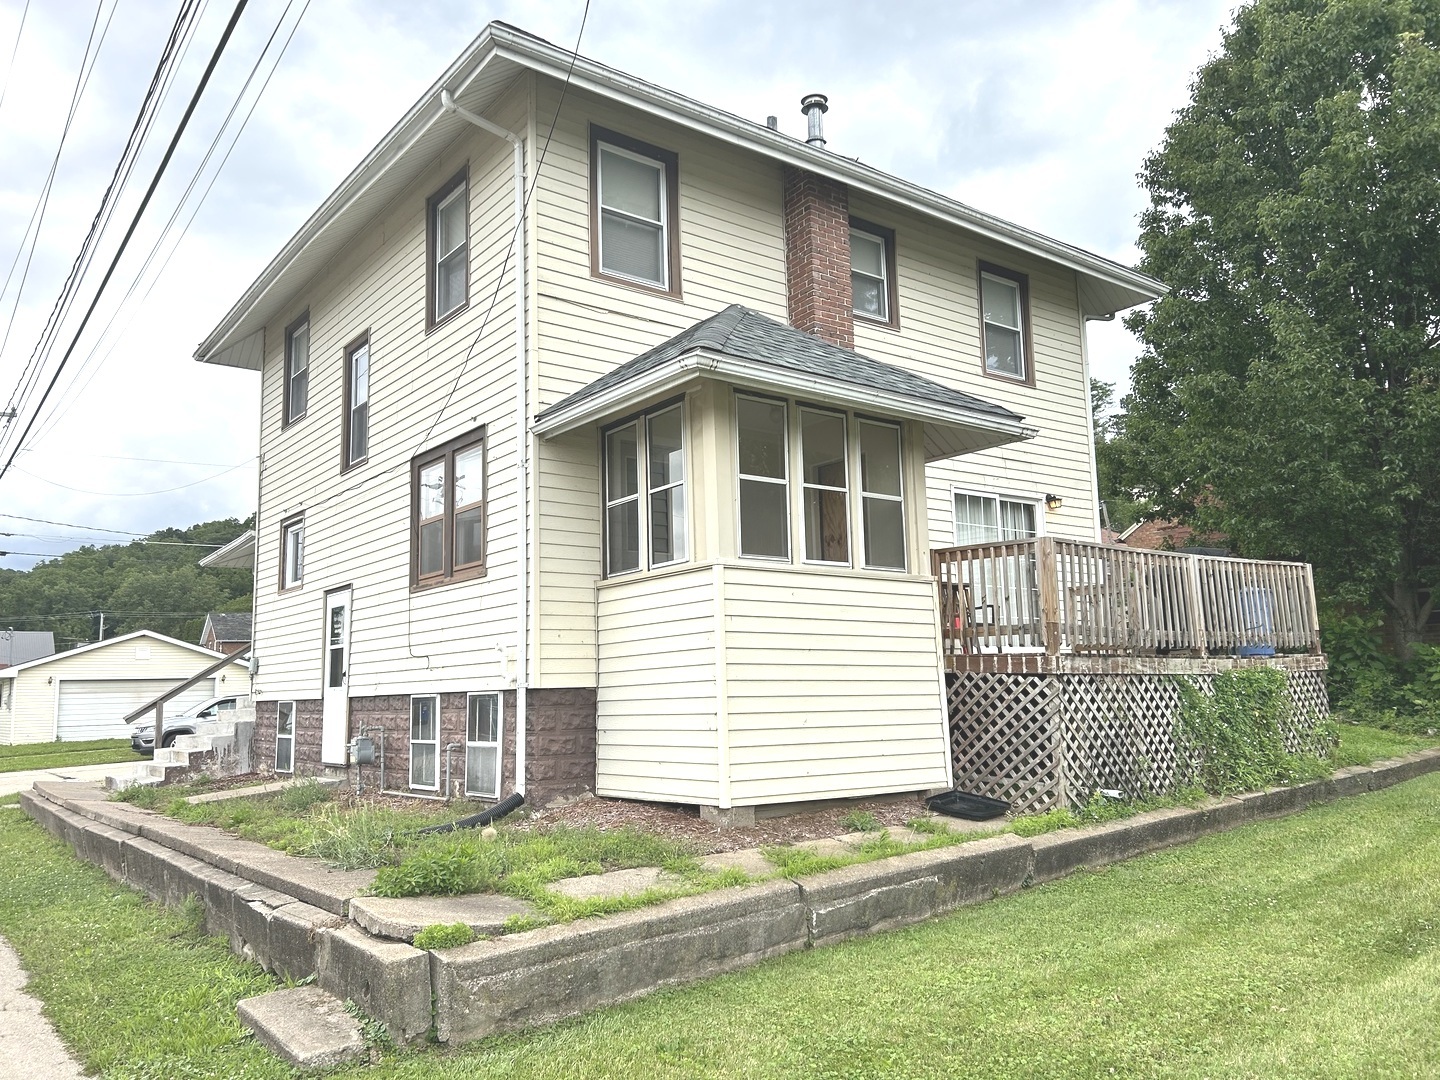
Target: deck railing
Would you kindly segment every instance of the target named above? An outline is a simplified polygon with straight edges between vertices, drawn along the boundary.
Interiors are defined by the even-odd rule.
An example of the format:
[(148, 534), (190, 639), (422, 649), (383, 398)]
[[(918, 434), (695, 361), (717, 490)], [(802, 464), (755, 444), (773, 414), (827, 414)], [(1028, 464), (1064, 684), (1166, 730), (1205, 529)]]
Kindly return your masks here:
[(1319, 653), (1320, 645), (1312, 574), (1309, 564), (1261, 561), (1148, 550), (1046, 538), (936, 549), (932, 553), (933, 571), (939, 583), (943, 641), (947, 657), (967, 653), (1026, 651), (1093, 653), (1122, 655), (1261, 656), (1276, 653)]

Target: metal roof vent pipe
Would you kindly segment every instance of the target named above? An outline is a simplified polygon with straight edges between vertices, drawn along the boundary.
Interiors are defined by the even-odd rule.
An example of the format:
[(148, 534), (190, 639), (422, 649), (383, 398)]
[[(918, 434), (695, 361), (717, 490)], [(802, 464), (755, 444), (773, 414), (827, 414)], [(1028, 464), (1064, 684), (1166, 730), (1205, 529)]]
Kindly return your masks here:
[(801, 111), (808, 117), (808, 129), (807, 144), (819, 148), (825, 148), (826, 140), (823, 134), (823, 114), (828, 111), (828, 98), (822, 94), (810, 94), (803, 98), (801, 104)]

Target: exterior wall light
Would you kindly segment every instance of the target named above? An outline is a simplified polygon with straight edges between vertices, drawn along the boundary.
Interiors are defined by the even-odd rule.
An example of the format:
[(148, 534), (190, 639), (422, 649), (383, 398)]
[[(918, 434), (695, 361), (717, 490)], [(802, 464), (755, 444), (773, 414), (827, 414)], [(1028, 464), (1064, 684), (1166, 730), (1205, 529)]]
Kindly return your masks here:
[(1058, 511), (1063, 506), (1063, 501), (1061, 497), (1055, 494), (1046, 494), (1044, 498), (1045, 505), (1047, 510), (1053, 512)]

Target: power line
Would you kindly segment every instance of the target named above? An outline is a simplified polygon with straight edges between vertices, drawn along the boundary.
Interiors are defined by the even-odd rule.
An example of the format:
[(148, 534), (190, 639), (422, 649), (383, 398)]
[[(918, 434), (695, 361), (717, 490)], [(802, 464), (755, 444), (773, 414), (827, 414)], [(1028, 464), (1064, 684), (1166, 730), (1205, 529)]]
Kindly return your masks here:
[(77, 536), (59, 536), (21, 532), (10, 532), (0, 531), (0, 537), (34, 539), (49, 543), (70, 543), (77, 542), (103, 546), (132, 544), (162, 546), (175, 546), (216, 550), (224, 546), (220, 544), (207, 544), (195, 542), (116, 538), (112, 540)]
[(160, 490), (143, 492), (106, 492), (80, 488), (58, 482), (16, 466), (15, 471), (55, 487), (74, 492), (98, 496), (121, 498), (122, 497), (146, 497), (174, 492), (210, 482), (237, 470), (254, 464), (256, 459), (252, 459), (225, 469), (219, 472), (195, 481)]
[[(40, 336), (25, 365), (11, 403), (17, 411), (21, 409), (38, 381), (83, 277), (87, 274), (94, 248), (101, 233), (107, 225), (153, 122), (158, 92), (162, 86), (168, 87), (178, 42), (188, 39), (188, 31), (193, 25), (193, 0), (185, 0), (157, 64), (112, 176), (104, 192), (99, 206), (42, 329)], [(32, 259), (39, 234), (38, 226), (31, 251)], [(112, 19), (118, 3), (111, 8)], [(18, 309), (19, 292), (15, 302)]]
[(0, 470), (0, 480), (8, 472), (18, 451), (31, 431), (43, 407), (75, 349), (142, 217), (150, 202), (229, 40), (249, 0), (238, 0), (233, 13), (170, 142), (151, 182), (72, 340), (5, 464)]
[(30, 4), (30, 0), (26, 0), (22, 13), (10, 61), (7, 69), (4, 83), (0, 85), (0, 108), (3, 108), (3, 104), (10, 79), (13, 74), (16, 59)]
[(306, 0), (228, 147), (187, 220), (124, 325), (96, 362), (96, 357), (115, 322), (130, 300), (171, 232), (174, 224), (214, 153), (293, 5), (293, 0), (289, 0), (206, 153), (171, 215), (130, 286), (82, 363), (79, 371), (62, 393), (62, 398), (35, 436), (37, 442), (45, 437), (67, 413), (123, 338), (135, 316), (148, 300), (206, 201), (257, 107), (307, 12), (311, 0)]
[(74, 528), (89, 531), (119, 534), (137, 537), (144, 537), (152, 534), (115, 529), (108, 529), (29, 516), (0, 512), (0, 518), (19, 520), (68, 528)]
[[(4, 353), (15, 318), (48, 206), (58, 165), (81, 98), (94, 68), (118, 3), (114, 4), (103, 28), (92, 60), (90, 47), (95, 41), (95, 31), (105, 0), (99, 0), (84, 54), (60, 139), (47, 176), (4, 283), (0, 288), (0, 297), (4, 297), (26, 246), (26, 239), (30, 238), (30, 248), (4, 333), (0, 338), (0, 356)], [(20, 391), (28, 377), (31, 362), (26, 362), (10, 400), (11, 407), (17, 407)], [(35, 232), (31, 238), (31, 226)]]

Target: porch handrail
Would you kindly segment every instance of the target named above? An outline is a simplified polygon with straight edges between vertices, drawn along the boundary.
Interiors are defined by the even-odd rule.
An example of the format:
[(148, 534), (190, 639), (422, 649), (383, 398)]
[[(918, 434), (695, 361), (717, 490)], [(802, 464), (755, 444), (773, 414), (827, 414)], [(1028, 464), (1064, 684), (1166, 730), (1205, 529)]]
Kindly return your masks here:
[(938, 582), (945, 655), (985, 651), (1043, 651), (1052, 655), (1064, 651), (1140, 655), (1267, 655), (1271, 653), (1321, 652), (1312, 568), (1306, 563), (1256, 560), (1140, 549), (1047, 537), (933, 549), (932, 570)]

